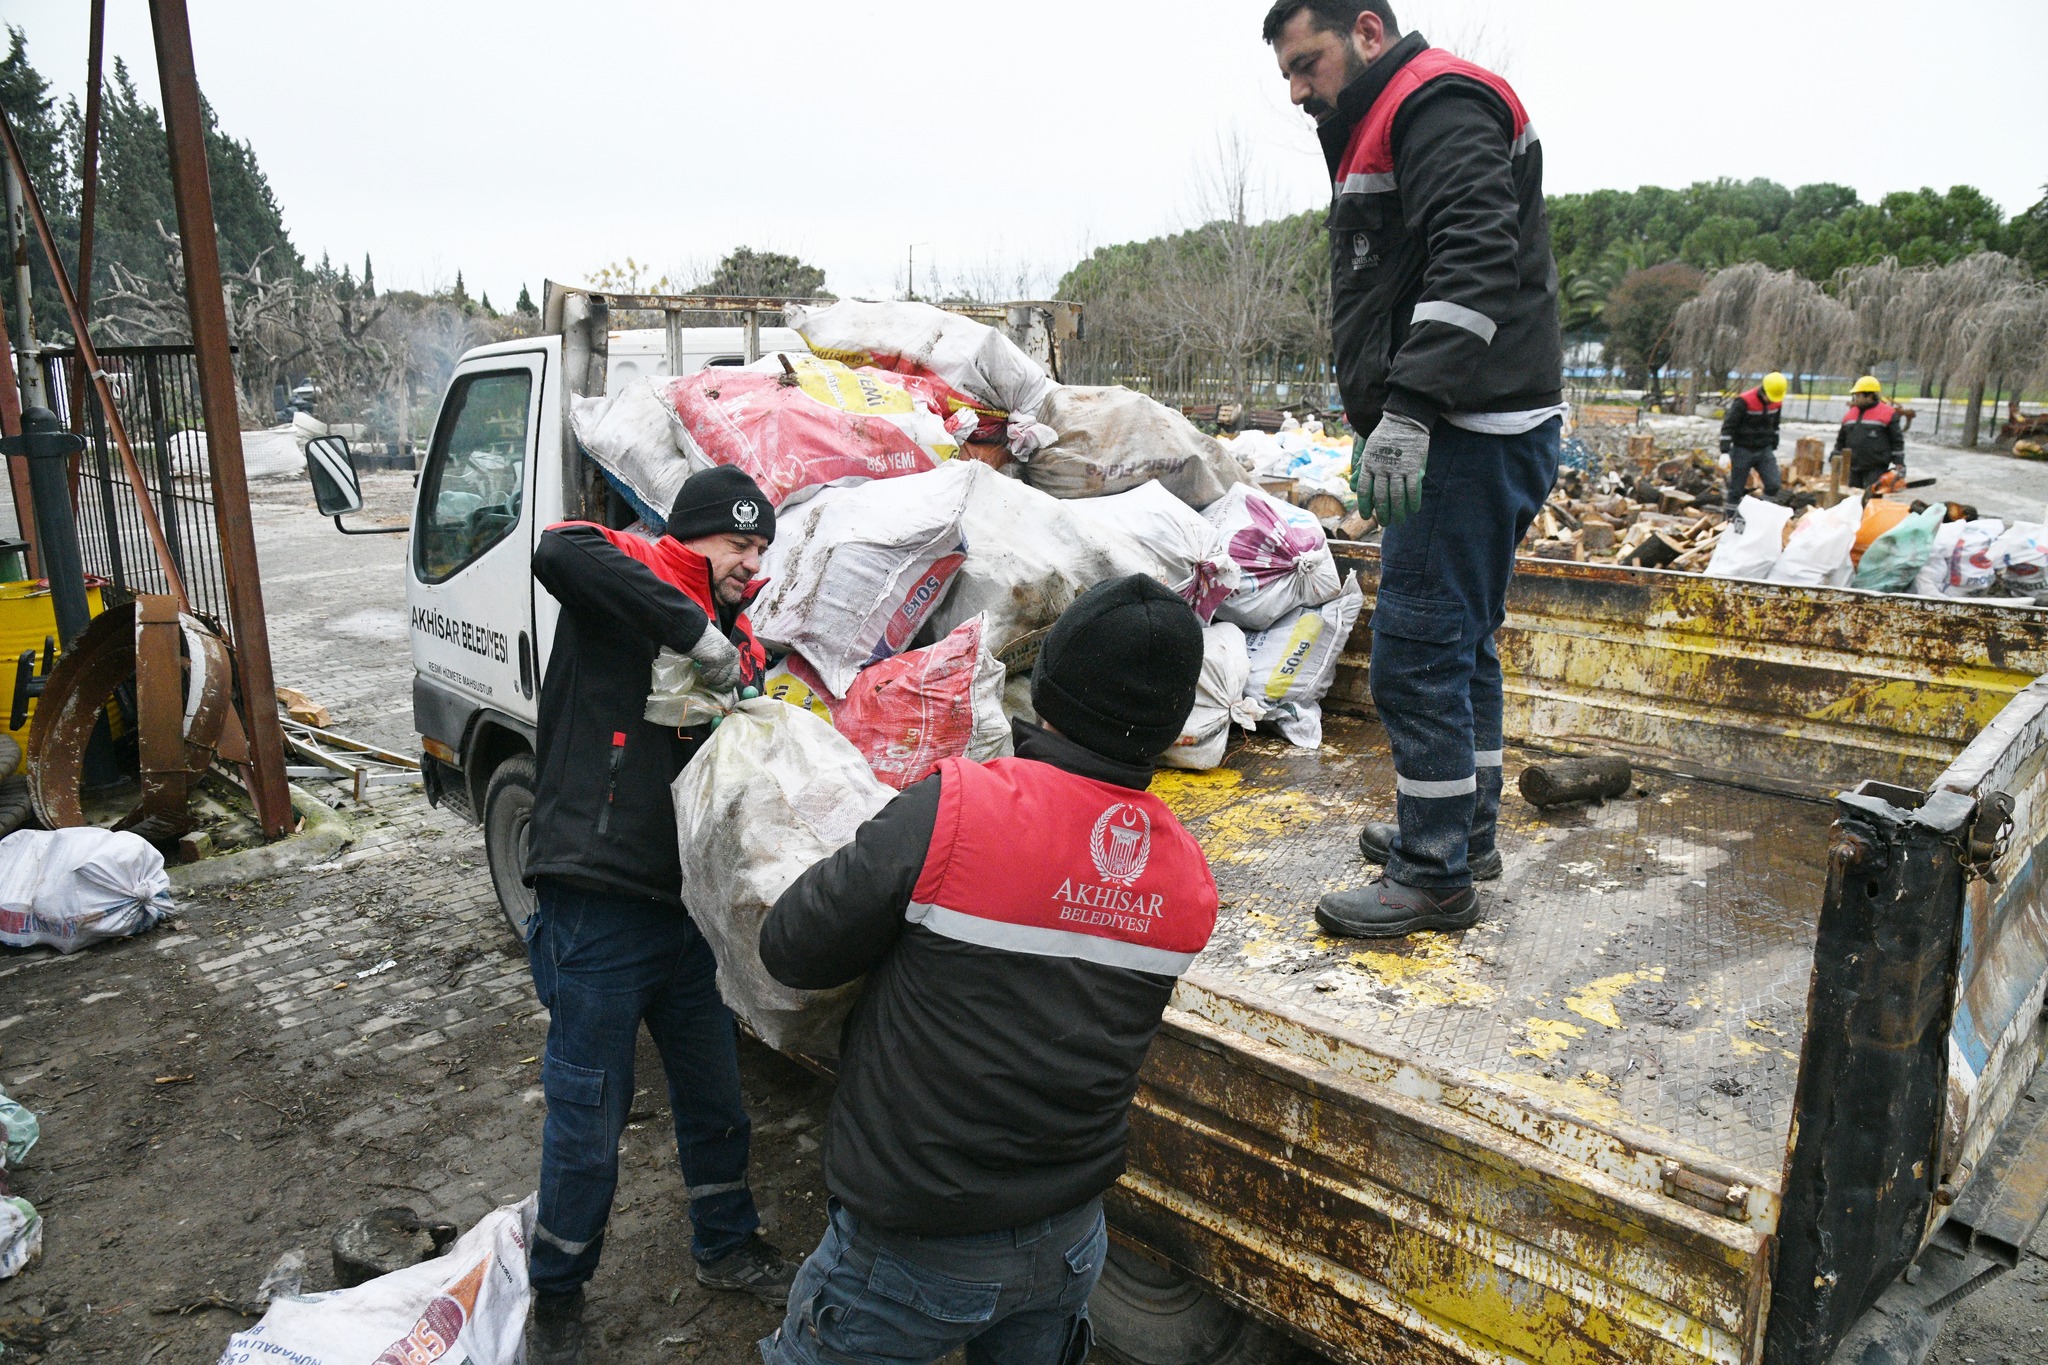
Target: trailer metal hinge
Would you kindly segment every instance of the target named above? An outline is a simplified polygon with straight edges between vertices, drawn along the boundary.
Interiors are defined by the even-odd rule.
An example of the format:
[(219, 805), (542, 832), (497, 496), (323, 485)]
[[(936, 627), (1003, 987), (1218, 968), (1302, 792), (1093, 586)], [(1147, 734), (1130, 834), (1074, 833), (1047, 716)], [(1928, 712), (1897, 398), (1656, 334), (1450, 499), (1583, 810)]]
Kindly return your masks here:
[(1748, 1221), (1747, 1202), (1752, 1189), (1741, 1183), (1730, 1184), (1693, 1170), (1674, 1160), (1666, 1160), (1662, 1167), (1662, 1186), (1666, 1195), (1696, 1208), (1738, 1221)]
[(1968, 832), (1964, 860), (1973, 878), (1995, 883), (1994, 867), (2007, 851), (2014, 826), (2014, 800), (2004, 792), (1993, 792), (1983, 797)]

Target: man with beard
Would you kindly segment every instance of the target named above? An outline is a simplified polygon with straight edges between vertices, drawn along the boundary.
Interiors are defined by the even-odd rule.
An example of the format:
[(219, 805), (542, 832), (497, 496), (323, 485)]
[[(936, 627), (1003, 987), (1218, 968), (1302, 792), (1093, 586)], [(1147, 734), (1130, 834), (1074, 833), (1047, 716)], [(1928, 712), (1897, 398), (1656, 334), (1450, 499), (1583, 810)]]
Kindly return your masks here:
[(1386, 869), (1373, 884), (1323, 897), (1316, 918), (1330, 932), (1375, 938), (1470, 927), (1480, 915), (1473, 881), (1501, 876), (1496, 830), (1502, 783), (1502, 676), (1494, 643), (1517, 548), (1556, 478), (1563, 407), (1558, 285), (1542, 191), (1542, 152), (1525, 108), (1505, 80), (1401, 31), (1386, 0), (1278, 0), (1263, 25), (1295, 104), (1315, 118), (1336, 194), (1330, 217), (1334, 348), (1340, 390), (1358, 440), (1353, 473), (1361, 504), (1385, 526), (1373, 630), (1370, 689), (1394, 751), (1398, 824), (1369, 824), (1359, 840), (1366, 859)]
[(634, 1050), (643, 1021), (661, 1057), (694, 1233), (691, 1245), (698, 1283), (782, 1304), (796, 1269), (757, 1233), (759, 1221), (747, 1179), (750, 1125), (742, 1104), (734, 1019), (717, 993), (713, 954), (680, 899), (681, 868), (670, 786), (709, 735), (710, 727), (679, 731), (644, 719), (653, 663), (663, 647), (689, 657), (712, 689), (731, 692), (758, 683), (767, 659), (743, 612), (776, 526), (773, 506), (744, 471), (721, 466), (691, 475), (674, 502), (662, 538), (651, 540), (588, 523), (559, 524), (542, 533), (532, 561), (535, 578), (562, 606), (538, 706), (536, 791), (526, 875), (536, 889), (537, 911), (528, 930), (530, 968), (550, 1023), (540, 1074), (545, 1101), (538, 1216), (529, 1260), (535, 1307), (527, 1358), (534, 1365), (581, 1365), (584, 1287), (596, 1272), (617, 1181), (618, 1145), (634, 1097)]

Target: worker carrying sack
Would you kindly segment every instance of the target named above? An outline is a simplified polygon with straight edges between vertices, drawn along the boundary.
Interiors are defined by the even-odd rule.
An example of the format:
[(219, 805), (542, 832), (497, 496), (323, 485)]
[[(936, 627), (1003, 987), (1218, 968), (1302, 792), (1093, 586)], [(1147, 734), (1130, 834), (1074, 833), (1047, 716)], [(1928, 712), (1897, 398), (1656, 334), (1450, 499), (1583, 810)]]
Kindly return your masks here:
[(1264, 630), (1295, 610), (1321, 605), (1337, 597), (1343, 587), (1326, 534), (1314, 514), (1284, 502), (1252, 485), (1237, 485), (1203, 513), (1224, 538), (1225, 551), (1243, 572), (1239, 585), (1221, 605), (1215, 616), (1251, 631)]
[(984, 646), (985, 618), (977, 616), (932, 646), (906, 653), (861, 671), (834, 712), (833, 726), (860, 751), (877, 777), (892, 788), (902, 790), (928, 776), (945, 759), (959, 756), (978, 763), (1013, 755), (1012, 728), (1002, 706), (1007, 670)]
[(771, 1049), (826, 1059), (836, 1058), (841, 1025), (858, 992), (857, 983), (817, 992), (786, 988), (766, 972), (759, 955), (759, 930), (778, 898), (802, 873), (846, 844), (896, 793), (874, 776), (864, 755), (829, 724), (803, 709), (764, 697), (739, 702), (673, 784), (685, 907), (715, 954), (719, 992), (737, 1017)]
[(762, 572), (768, 583), (748, 611), (758, 637), (776, 649), (799, 651), (834, 696), (845, 696), (860, 668), (908, 649), (963, 563), (962, 528), (974, 470), (1001, 479), (984, 466), (964, 461), (922, 475), (827, 490), (783, 516), (776, 541), (764, 557)]
[(1057, 443), (1020, 457), (1025, 481), (1059, 499), (1098, 498), (1126, 492), (1156, 478), (1170, 493), (1193, 508), (1205, 508), (1248, 479), (1240, 464), (1216, 439), (1197, 430), (1183, 415), (1125, 387), (1061, 387), (1054, 390), (1038, 416), (1059, 435)]
[(1226, 755), (1232, 725), (1251, 730), (1267, 715), (1264, 704), (1246, 693), (1251, 678), (1251, 663), (1243, 629), (1230, 623), (1218, 623), (1204, 629), (1204, 652), (1196, 699), (1180, 739), (1159, 758), (1163, 767), (1204, 771), (1221, 765)]
[(1345, 583), (1335, 600), (1318, 607), (1299, 610), (1267, 630), (1247, 635), (1246, 644), (1251, 666), (1246, 695), (1269, 710), (1264, 723), (1297, 747), (1316, 748), (1322, 744), (1322, 700), (1333, 683), (1337, 665), (1363, 606), (1364, 593), (1354, 572)]
[(720, 367), (660, 382), (657, 390), (673, 417), (675, 442), (688, 459), (739, 467), (750, 475), (779, 510), (828, 486), (907, 476), (933, 469), (957, 450), (965, 436), (955, 434), (932, 404), (890, 376), (874, 370), (858, 370), (818, 356), (777, 353), (745, 368)]
[(537, 1195), (488, 1214), (440, 1256), (346, 1289), (279, 1298), (256, 1325), (233, 1335), (216, 1365), (427, 1365), (515, 1365), (525, 1359), (524, 1339), (530, 1302), (528, 1255), (535, 1224)]

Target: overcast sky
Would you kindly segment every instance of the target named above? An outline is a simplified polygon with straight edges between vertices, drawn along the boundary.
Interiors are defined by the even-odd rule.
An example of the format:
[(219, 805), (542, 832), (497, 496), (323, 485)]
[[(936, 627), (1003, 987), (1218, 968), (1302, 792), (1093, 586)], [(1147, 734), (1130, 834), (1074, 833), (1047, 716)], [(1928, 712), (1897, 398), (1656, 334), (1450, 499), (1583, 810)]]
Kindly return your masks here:
[[(1315, 207), (1329, 191), (1307, 121), (1291, 109), (1258, 30), (1266, 0), (1041, 0), (1027, 4), (794, 0), (542, 3), (537, 0), (190, 0), (200, 82), (230, 133), (253, 141), (301, 250), (358, 263), (370, 251), (380, 284), (427, 288), (463, 275), (501, 307), (547, 277), (578, 279), (626, 255), (685, 276), (740, 243), (797, 253), (824, 267), (836, 292), (882, 296), (901, 289), (906, 253), (915, 246), (919, 279), (1037, 275), (1041, 288), (1092, 247), (1187, 227), (1198, 216), (1192, 185), (1221, 138), (1237, 132), (1255, 152), (1272, 212)], [(1939, 7), (1896, 0), (1664, 0), (1421, 0), (1399, 6), (1404, 24), (1509, 74), (1542, 133), (1553, 193), (1734, 176), (1848, 183), (1870, 200), (1894, 189), (1974, 183), (2012, 213), (2038, 200), (2048, 179), (2048, 120), (2026, 64), (2048, 49), (2048, 2), (1965, 0)], [(83, 89), (86, 0), (0, 0), (0, 14), (26, 31), (32, 60), (63, 94)], [(146, 0), (108, 0), (110, 53), (126, 56), (146, 97), (157, 102)]]

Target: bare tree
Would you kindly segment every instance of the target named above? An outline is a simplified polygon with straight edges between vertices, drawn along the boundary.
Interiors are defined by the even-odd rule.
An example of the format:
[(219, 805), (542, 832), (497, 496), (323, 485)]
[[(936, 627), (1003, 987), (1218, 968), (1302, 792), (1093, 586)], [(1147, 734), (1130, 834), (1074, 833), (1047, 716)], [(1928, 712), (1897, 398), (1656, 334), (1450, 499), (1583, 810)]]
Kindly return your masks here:
[(1698, 296), (1679, 309), (1675, 329), (1677, 357), (1698, 376), (1709, 376), (1722, 389), (1730, 372), (1779, 369), (1801, 376), (1820, 374), (1854, 350), (1859, 319), (1846, 305), (1794, 271), (1775, 271), (1753, 261), (1713, 273)]

